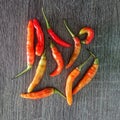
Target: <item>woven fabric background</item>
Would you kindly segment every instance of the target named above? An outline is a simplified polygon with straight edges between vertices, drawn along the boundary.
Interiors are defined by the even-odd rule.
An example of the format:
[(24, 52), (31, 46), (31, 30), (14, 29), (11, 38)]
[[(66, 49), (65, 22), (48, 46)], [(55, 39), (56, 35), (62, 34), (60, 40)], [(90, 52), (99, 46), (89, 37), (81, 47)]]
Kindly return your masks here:
[[(120, 1), (118, 0), (0, 0), (0, 120), (120, 120)], [(28, 20), (36, 17), (40, 21), (45, 34), (45, 44), (48, 61), (47, 68), (44, 77), (39, 85), (35, 90), (36, 91), (41, 89), (47, 86), (52, 86), (57, 88), (64, 93), (65, 84), (65, 80), (69, 72), (75, 67), (83, 62), (89, 55), (85, 48), (89, 48), (100, 59), (100, 66), (98, 71), (96, 75), (90, 84), (83, 89), (78, 94), (74, 96), (74, 101), (72, 107), (68, 106), (65, 100), (61, 97), (57, 95), (54, 95), (45, 99), (37, 100), (33, 101), (20, 98), (19, 94), (26, 91), (28, 86), (32, 80), (34, 76), (37, 65), (40, 57), (36, 57), (35, 63), (31, 71), (28, 72), (22, 76), (14, 80), (11, 80), (12, 77), (26, 67), (26, 31)], [(95, 37), (93, 41), (90, 45), (83, 45), (79, 57), (75, 63), (70, 69), (66, 70), (64, 69), (62, 73), (59, 76), (52, 78), (49, 77), (49, 73), (56, 68), (56, 64), (52, 57), (49, 46), (50, 40), (48, 39), (49, 35), (47, 34), (45, 22), (42, 15), (41, 9), (43, 6), (47, 17), (54, 31), (66, 41), (72, 44), (74, 43), (71, 37), (67, 31), (63, 23), (63, 19), (67, 19), (66, 20), (69, 26), (76, 35), (82, 27), (87, 26), (92, 27), (95, 31)], [(71, 55), (74, 48), (64, 48), (56, 44), (56, 45), (62, 53), (64, 59), (66, 65)], [(87, 69), (91, 63), (93, 59), (82, 69), (81, 76), (79, 76), (74, 84), (74, 86), (84, 74)]]

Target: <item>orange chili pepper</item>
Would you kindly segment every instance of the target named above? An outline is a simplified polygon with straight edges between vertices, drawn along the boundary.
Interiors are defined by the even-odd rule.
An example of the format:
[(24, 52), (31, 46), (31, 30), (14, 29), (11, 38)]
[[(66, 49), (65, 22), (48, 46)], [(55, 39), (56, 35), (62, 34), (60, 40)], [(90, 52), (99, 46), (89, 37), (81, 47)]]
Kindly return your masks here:
[(85, 40), (81, 41), (81, 43), (86, 44), (90, 44), (92, 41), (94, 37), (94, 30), (92, 28), (88, 27), (85, 27), (81, 29), (79, 33), (79, 36), (83, 34), (87, 33), (87, 36)]
[(72, 32), (68, 27), (64, 19), (64, 24), (66, 28), (72, 37), (74, 41), (74, 50), (68, 64), (66, 65), (66, 69), (72, 66), (75, 61), (78, 57), (78, 55), (79, 55), (81, 50), (81, 46), (80, 39), (72, 33)]
[(49, 75), (52, 77), (59, 75), (62, 71), (64, 67), (64, 63), (62, 55), (58, 50), (56, 46), (55, 46), (51, 41), (50, 46), (52, 53), (52, 55), (57, 64), (57, 65), (56, 69)]
[(45, 72), (46, 68), (47, 61), (45, 53), (45, 51), (42, 55), (37, 68), (36, 71), (35, 75), (32, 81), (29, 86), (27, 91), (28, 91), (29, 94), (40, 82)]
[[(87, 71), (83, 77), (80, 81), (75, 88), (74, 87), (72, 94), (73, 92), (73, 95), (77, 93), (84, 87), (89, 83), (90, 83), (93, 78), (96, 74), (99, 66), (99, 59), (94, 56), (95, 58), (93, 63), (89, 69)], [(91, 53), (92, 55), (94, 54), (92, 53)]]
[(35, 55), (34, 50), (34, 28), (33, 21), (31, 20), (29, 20), (27, 28), (27, 41), (26, 45), (27, 57), (27, 68), (18, 74), (12, 79), (14, 79), (22, 75), (31, 69), (34, 62)]
[(72, 87), (73, 83), (78, 76), (79, 75), (80, 75), (81, 70), (83, 66), (87, 63), (91, 56), (86, 60), (86, 61), (71, 71), (66, 80), (66, 85), (65, 89), (66, 97), (68, 105), (72, 105), (73, 100), (72, 97)]
[(65, 97), (61, 92), (56, 89), (51, 87), (46, 87), (48, 88), (45, 88), (42, 90), (36, 92), (26, 93), (22, 93), (20, 96), (23, 98), (36, 100), (34, 99), (40, 99), (48, 97), (54, 94), (58, 94), (65, 98)]

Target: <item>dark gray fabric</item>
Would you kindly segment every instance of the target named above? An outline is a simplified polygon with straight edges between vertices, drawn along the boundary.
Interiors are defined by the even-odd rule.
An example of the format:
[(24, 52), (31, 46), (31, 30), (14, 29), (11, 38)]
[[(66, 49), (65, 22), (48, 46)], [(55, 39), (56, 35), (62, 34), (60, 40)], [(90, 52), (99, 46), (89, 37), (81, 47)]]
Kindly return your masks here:
[[(120, 120), (120, 73), (120, 31), (120, 0), (1, 0), (0, 3), (0, 120)], [(97, 74), (91, 83), (80, 92), (74, 96), (74, 100), (73, 104), (70, 108), (64, 99), (58, 95), (54, 95), (45, 99), (33, 101), (20, 98), (20, 93), (25, 92), (35, 73), (36, 68), (40, 57), (36, 57), (35, 63), (32, 70), (15, 80), (11, 80), (12, 77), (26, 67), (26, 27), (29, 19), (33, 18), (35, 17), (39, 19), (45, 33), (45, 39), (47, 51), (47, 56), (48, 60), (47, 69), (44, 77), (42, 81), (39, 86), (35, 89), (36, 91), (43, 88), (47, 86), (53, 86), (64, 92), (65, 82), (66, 77), (71, 70), (75, 67), (83, 62), (89, 55), (85, 48), (90, 49), (96, 54), (100, 61), (100, 66)], [(59, 76), (52, 78), (49, 77), (49, 74), (56, 66), (55, 62), (52, 57), (50, 52), (48, 35), (46, 31), (45, 21), (44, 20), (41, 11), (41, 7), (44, 7), (45, 12), (48, 19), (52, 27), (56, 32), (60, 36), (66, 41), (73, 44), (73, 40), (66, 30), (63, 23), (63, 19), (66, 19), (70, 27), (76, 35), (82, 27), (87, 26), (94, 28), (95, 32), (95, 36), (94, 40), (91, 44), (87, 46), (83, 45), (81, 53), (79, 57), (73, 66), (69, 69), (62, 72)], [(72, 52), (73, 48), (64, 48), (57, 45), (57, 46), (62, 53), (66, 64), (68, 61)], [(85, 72), (90, 63), (82, 70), (81, 76), (78, 77), (76, 81), (78, 81)]]

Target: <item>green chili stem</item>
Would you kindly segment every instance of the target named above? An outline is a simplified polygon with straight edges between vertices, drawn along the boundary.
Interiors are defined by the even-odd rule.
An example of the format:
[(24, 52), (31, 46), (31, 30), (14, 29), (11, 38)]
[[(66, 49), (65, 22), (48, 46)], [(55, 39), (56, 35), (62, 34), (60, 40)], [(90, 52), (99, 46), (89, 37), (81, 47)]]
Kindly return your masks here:
[(88, 48), (87, 50), (95, 59), (96, 57)]
[(74, 38), (75, 36), (68, 26), (65, 20), (64, 19), (64, 24), (66, 28), (72, 37)]
[(99, 59), (97, 58), (93, 61), (95, 62), (93, 63), (98, 65), (99, 63)]
[(47, 29), (50, 29), (51, 28), (48, 21), (43, 8), (42, 6), (42, 13), (46, 23)]
[(32, 68), (32, 65), (28, 65), (26, 69), (25, 69), (14, 77), (13, 79), (12, 77), (12, 80), (16, 78), (17, 78), (22, 75), (28, 71)]
[(53, 42), (51, 40), (50, 42), (50, 48), (53, 48), (55, 46)]
[(83, 62), (82, 64), (77, 67), (80, 71), (84, 65), (88, 62), (91, 57), (91, 54), (88, 59)]
[(95, 64), (99, 64), (99, 59), (94, 55), (96, 54), (94, 54), (88, 49), (87, 49), (91, 55), (95, 58), (94, 63)]
[(99, 59), (94, 55), (96, 54), (94, 54), (88, 49), (87, 49), (91, 55), (95, 58), (94, 63), (95, 64), (99, 64)]
[(46, 49), (45, 49), (41, 57), (46, 57)]
[(59, 94), (61, 96), (66, 99), (66, 98), (59, 90), (55, 89), (54, 88), (54, 93), (57, 94)]
[(81, 41), (82, 44), (85, 44), (85, 41)]

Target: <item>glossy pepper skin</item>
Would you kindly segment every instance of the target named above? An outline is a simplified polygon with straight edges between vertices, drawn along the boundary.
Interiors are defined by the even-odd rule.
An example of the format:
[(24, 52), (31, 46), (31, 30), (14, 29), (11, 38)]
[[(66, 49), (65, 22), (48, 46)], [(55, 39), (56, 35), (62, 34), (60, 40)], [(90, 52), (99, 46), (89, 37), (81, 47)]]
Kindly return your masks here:
[(81, 29), (79, 33), (79, 36), (84, 34), (87, 33), (87, 36), (85, 40), (81, 41), (81, 43), (86, 44), (90, 44), (92, 41), (94, 37), (94, 30), (92, 28), (88, 27), (85, 27)]
[(95, 58), (93, 63), (89, 69), (87, 71), (83, 77), (79, 82), (75, 88), (74, 87), (72, 94), (73, 92), (73, 95), (77, 94), (77, 93), (89, 83), (90, 83), (93, 78), (96, 74), (98, 70), (99, 64), (99, 59), (97, 58)]
[(27, 43), (26, 47), (27, 51), (27, 64), (28, 66), (32, 66), (33, 65), (35, 56), (34, 51), (34, 28), (32, 20), (31, 19), (28, 23), (27, 32)]
[(68, 43), (61, 39), (53, 30), (50, 26), (47, 19), (43, 9), (42, 7), (42, 13), (46, 23), (47, 29), (47, 31), (48, 33), (55, 42), (64, 47), (71, 47), (71, 44)]
[(46, 87), (48, 88), (45, 88), (42, 90), (35, 92), (27, 93), (23, 93), (20, 95), (22, 98), (35, 100), (38, 99), (40, 99), (48, 97), (54, 94), (58, 94), (65, 98), (65, 97), (61, 92), (56, 89), (51, 87)]
[(74, 63), (78, 57), (80, 53), (81, 49), (81, 43), (79, 42), (81, 42), (79, 38), (72, 33), (72, 32), (68, 27), (65, 20), (64, 19), (64, 24), (68, 32), (69, 32), (72, 37), (74, 41), (74, 50), (72, 54), (68, 64), (66, 65), (66, 69), (70, 68)]
[(37, 41), (37, 43), (35, 49), (35, 53), (37, 56), (41, 56), (44, 51), (44, 45), (45, 43), (44, 38), (44, 34), (41, 26), (39, 22), (35, 17), (33, 20), (34, 27), (36, 31)]
[(77, 67), (71, 71), (66, 80), (66, 84), (65, 89), (66, 97), (68, 105), (72, 105), (73, 101), (73, 97), (72, 99), (73, 96), (72, 93), (72, 89), (73, 83), (78, 76), (80, 75), (82, 67), (87, 63), (91, 56), (85, 61), (85, 62)]
[(53, 43), (51, 41), (50, 46), (52, 53), (52, 55), (57, 64), (57, 65), (56, 69), (49, 75), (52, 77), (59, 75), (62, 71), (64, 67), (64, 61), (61, 53)]
[(31, 20), (29, 20), (27, 28), (27, 39), (26, 46), (27, 60), (27, 68), (18, 74), (13, 78), (11, 79), (14, 79), (22, 75), (31, 69), (33, 64), (34, 64), (35, 55), (34, 50), (34, 28), (33, 21)]
[(47, 61), (45, 51), (42, 55), (37, 67), (35, 75), (33, 79), (28, 88), (27, 92), (29, 93), (33, 91), (33, 90), (40, 82), (41, 81), (46, 69)]

